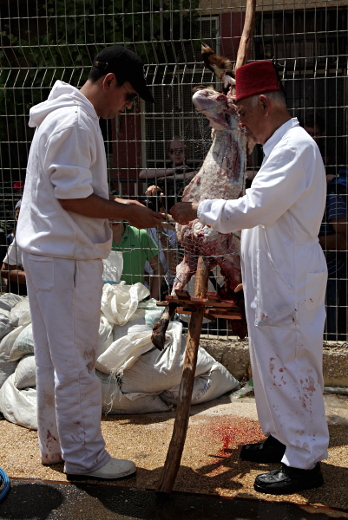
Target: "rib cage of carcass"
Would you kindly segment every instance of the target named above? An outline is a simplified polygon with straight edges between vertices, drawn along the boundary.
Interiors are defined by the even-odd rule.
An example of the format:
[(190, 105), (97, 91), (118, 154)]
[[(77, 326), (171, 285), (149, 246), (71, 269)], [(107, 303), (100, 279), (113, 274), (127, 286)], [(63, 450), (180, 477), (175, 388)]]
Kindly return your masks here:
[[(212, 144), (200, 170), (185, 189), (182, 199), (183, 202), (199, 202), (205, 199), (235, 199), (242, 195), (246, 162), (247, 135), (240, 125), (230, 89), (226, 95), (215, 91), (211, 88), (203, 88), (197, 90), (193, 96), (193, 103), (197, 110), (209, 119), (212, 130)], [(204, 257), (208, 262), (210, 271), (218, 265), (224, 282), (218, 293), (221, 298), (236, 301), (237, 309), (242, 315), (244, 319), (230, 321), (233, 333), (243, 339), (246, 334), (246, 327), (243, 296), (242, 292), (236, 294), (234, 290), (241, 282), (240, 257), (240, 239), (234, 234), (221, 234), (202, 224), (197, 219), (186, 225), (177, 225), (177, 237), (184, 250), (184, 258), (176, 269), (176, 275), (172, 292), (175, 296), (175, 290), (183, 290), (197, 270), (198, 257)], [(159, 322), (154, 326), (153, 343), (159, 348), (163, 348), (163, 338), (158, 340), (165, 332), (168, 322), (173, 313), (173, 308), (166, 310)]]
[[(212, 130), (213, 142), (200, 170), (186, 188), (182, 198), (183, 202), (199, 202), (205, 199), (236, 199), (242, 194), (243, 188), (246, 157), (246, 145), (247, 139), (245, 134), (240, 126), (230, 91), (227, 95), (219, 93), (211, 89), (199, 89), (193, 96), (193, 102), (197, 110), (202, 113), (209, 119)], [(173, 291), (184, 288), (196, 271), (199, 256), (209, 257), (210, 269), (218, 265), (224, 278), (224, 284), (221, 290), (224, 297), (232, 297), (235, 288), (241, 281), (239, 251), (240, 253), (240, 238), (233, 234), (221, 234), (202, 224), (197, 219), (187, 225), (177, 225), (177, 231), (178, 239), (184, 249), (184, 258), (177, 268)]]

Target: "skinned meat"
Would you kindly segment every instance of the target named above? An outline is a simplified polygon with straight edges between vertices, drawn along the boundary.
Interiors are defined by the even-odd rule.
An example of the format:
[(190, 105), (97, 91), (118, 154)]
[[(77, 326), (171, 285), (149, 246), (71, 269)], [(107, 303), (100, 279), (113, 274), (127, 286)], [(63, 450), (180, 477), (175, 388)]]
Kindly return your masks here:
[[(227, 95), (219, 93), (209, 88), (197, 90), (193, 96), (193, 102), (197, 110), (203, 113), (209, 119), (212, 130), (212, 144), (200, 170), (185, 189), (182, 199), (183, 202), (199, 202), (206, 199), (235, 199), (242, 195), (246, 160), (247, 136), (240, 126), (230, 91)], [(177, 225), (177, 233), (178, 239), (184, 249), (184, 258), (177, 268), (172, 294), (177, 290), (183, 290), (192, 276), (196, 273), (198, 259), (201, 255), (209, 262), (209, 271), (218, 265), (224, 280), (224, 284), (219, 290), (219, 296), (223, 299), (234, 300), (243, 316), (243, 320), (231, 320), (232, 331), (242, 339), (246, 334), (246, 327), (243, 297), (242, 293), (234, 293), (234, 289), (241, 283), (240, 256), (240, 238), (233, 234), (221, 234), (202, 224), (197, 219), (186, 225)], [(152, 339), (155, 345), (160, 348), (161, 341), (159, 337), (167, 326), (163, 321), (170, 319), (170, 311), (168, 306), (159, 322), (155, 325)], [(175, 308), (171, 304), (171, 311)]]

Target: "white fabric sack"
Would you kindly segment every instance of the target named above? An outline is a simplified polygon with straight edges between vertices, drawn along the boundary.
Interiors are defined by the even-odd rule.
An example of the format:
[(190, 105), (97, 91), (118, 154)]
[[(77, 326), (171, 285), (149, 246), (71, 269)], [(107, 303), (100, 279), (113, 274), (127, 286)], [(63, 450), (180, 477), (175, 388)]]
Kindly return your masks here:
[(125, 394), (137, 392), (153, 392), (158, 394), (167, 389), (180, 383), (182, 372), (186, 341), (186, 337), (182, 336), (182, 324), (178, 322), (170, 322), (166, 334), (165, 348), (161, 351), (154, 346), (151, 341), (152, 329), (149, 329), (149, 343), (147, 351), (138, 356), (135, 363), (131, 364), (125, 363), (121, 368), (122, 392)]
[[(166, 335), (165, 348), (161, 351), (154, 347), (143, 355), (130, 367), (125, 367), (122, 377), (122, 390), (123, 394), (138, 392), (154, 392), (160, 394), (164, 391), (180, 385), (182, 374), (187, 338), (182, 333), (182, 324), (178, 322), (171, 322)], [(219, 363), (201, 347), (198, 347), (197, 362), (194, 378), (201, 381), (197, 384), (196, 394), (203, 395), (192, 400), (201, 400), (204, 394), (206, 400), (212, 399), (234, 388), (239, 382)]]
[(124, 325), (129, 321), (132, 315), (136, 312), (139, 302), (150, 295), (149, 291), (143, 284), (139, 283), (128, 285), (121, 283), (116, 285), (104, 284), (101, 305), (101, 311), (110, 324)]
[(15, 372), (14, 384), (17, 389), (23, 389), (29, 387), (36, 387), (36, 368), (35, 357), (33, 354), (24, 356), (18, 363)]
[(12, 329), (12, 327), (10, 321), (10, 310), (0, 309), (0, 340), (9, 333)]
[(23, 296), (18, 295), (13, 293), (6, 293), (0, 296), (0, 309), (3, 309), (7, 311), (11, 311), (11, 310), (17, 303), (23, 299)]
[(134, 325), (129, 327), (127, 335), (120, 338), (112, 343), (108, 349), (101, 355), (97, 358), (96, 367), (100, 372), (107, 374), (113, 374), (120, 373), (127, 367), (132, 366), (139, 357), (153, 347), (151, 340), (152, 330), (145, 325)]
[(23, 326), (28, 325), (31, 321), (30, 310), (29, 305), (29, 301), (28, 297), (25, 297), (20, 301), (11, 309), (10, 318), (12, 327)]
[(18, 364), (17, 361), (13, 362), (6, 361), (2, 360), (0, 360), (0, 389), (4, 383), (10, 375), (14, 373)]
[(15, 340), (11, 349), (9, 360), (12, 361), (18, 360), (22, 357), (27, 354), (34, 354), (34, 345), (32, 329), (32, 325), (31, 323), (25, 327), (20, 326), (15, 329), (20, 331)]
[(113, 341), (113, 327), (112, 327), (104, 316), (101, 316), (100, 320), (99, 333), (99, 346), (98, 355), (100, 355), (106, 351), (112, 343)]
[(4, 383), (0, 390), (0, 410), (3, 414), (6, 420), (19, 425), (30, 429), (37, 430), (37, 409), (36, 388), (28, 388), (24, 390), (18, 390), (14, 384), (15, 375), (13, 372)]
[(102, 278), (105, 283), (119, 283), (122, 274), (123, 268), (123, 256), (122, 252), (118, 251), (111, 251), (107, 259), (103, 259), (103, 271)]
[(23, 354), (18, 357), (11, 359), (11, 352), (17, 338), (24, 329), (22, 326), (18, 326), (10, 331), (7, 335), (3, 337), (0, 343), (0, 358), (4, 360), (15, 361), (19, 359)]
[[(197, 377), (195, 377), (191, 402), (192, 405), (200, 404), (214, 399), (241, 386), (238, 381), (219, 363), (215, 362), (208, 372)], [(161, 393), (160, 396), (165, 403), (169, 404), (177, 404), (179, 396), (180, 382), (178, 385)]]
[(168, 405), (162, 401), (158, 395), (152, 394), (147, 395), (138, 393), (124, 395), (121, 390), (118, 378), (111, 376), (107, 376), (97, 371), (96, 372), (101, 381), (103, 406), (102, 407), (103, 413), (108, 414), (137, 414), (169, 411)]

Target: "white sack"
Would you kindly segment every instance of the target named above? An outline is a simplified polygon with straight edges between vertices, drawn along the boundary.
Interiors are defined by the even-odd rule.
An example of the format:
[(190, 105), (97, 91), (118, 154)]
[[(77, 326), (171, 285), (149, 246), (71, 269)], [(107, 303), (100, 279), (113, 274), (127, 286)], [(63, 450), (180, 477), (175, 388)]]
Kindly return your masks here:
[(20, 301), (23, 299), (23, 296), (18, 295), (13, 293), (5, 293), (0, 296), (0, 308), (9, 311)]
[(132, 315), (136, 312), (139, 302), (150, 295), (149, 291), (142, 283), (137, 283), (129, 286), (122, 283), (115, 285), (105, 284), (103, 287), (103, 291), (101, 305), (101, 311), (110, 324), (124, 325), (129, 321)]
[(10, 311), (1, 308), (0, 311), (0, 340), (9, 333), (12, 329), (12, 327), (10, 321)]
[(3, 337), (0, 343), (0, 358), (4, 360), (13, 361), (15, 361), (20, 358), (23, 354), (16, 358), (12, 359), (10, 355), (14, 345), (17, 338), (24, 329), (24, 327), (20, 326), (22, 327), (17, 327), (11, 330), (7, 335)]
[(102, 383), (102, 398), (103, 402), (102, 409), (104, 414), (136, 414), (160, 412), (168, 411), (169, 409), (168, 405), (164, 403), (158, 395), (151, 394), (147, 395), (137, 393), (125, 395), (121, 391), (118, 378), (111, 376), (107, 376), (97, 371), (96, 372)]
[(9, 376), (15, 372), (17, 365), (17, 361), (13, 362), (6, 361), (2, 360), (0, 360), (0, 389)]
[(28, 325), (31, 321), (30, 310), (29, 305), (29, 301), (28, 297), (25, 297), (20, 301), (11, 309), (10, 318), (12, 327), (23, 326)]
[(124, 394), (139, 392), (153, 392), (158, 394), (165, 390), (180, 383), (183, 365), (183, 360), (185, 352), (186, 338), (182, 336), (182, 324), (178, 322), (170, 322), (166, 334), (165, 348), (161, 351), (154, 346), (151, 341), (152, 329), (149, 329), (149, 342), (147, 351), (143, 353), (136, 359), (136, 363), (130, 364), (125, 363), (121, 371), (121, 387)]
[(17, 389), (23, 389), (29, 387), (36, 387), (36, 369), (35, 356), (31, 354), (32, 355), (27, 355), (22, 358), (18, 363), (15, 372), (14, 384)]
[(21, 326), (17, 327), (18, 328), (14, 330), (19, 330), (19, 333), (16, 338), (11, 349), (9, 360), (12, 361), (18, 360), (22, 357), (27, 354), (34, 354), (34, 345), (32, 329), (32, 325), (31, 323), (25, 327)]
[[(193, 387), (191, 404), (194, 405), (203, 403), (214, 399), (240, 386), (238, 381), (219, 363), (216, 361), (206, 374), (203, 374), (195, 378)], [(180, 382), (178, 385), (161, 393), (160, 396), (166, 404), (177, 404), (179, 395)]]
[(112, 327), (104, 316), (101, 316), (100, 320), (99, 331), (99, 346), (98, 355), (100, 355), (106, 351), (112, 343), (113, 341), (113, 327)]
[(111, 251), (107, 259), (103, 259), (103, 271), (102, 278), (105, 283), (119, 283), (122, 274), (123, 268), (123, 256), (122, 252), (118, 251)]
[(30, 429), (37, 430), (37, 413), (36, 390), (35, 388), (28, 388), (24, 390), (18, 390), (14, 385), (15, 374), (11, 374), (0, 389), (0, 410), (3, 414), (6, 420), (19, 425)]
[(134, 325), (128, 328), (128, 334), (113, 342), (107, 350), (103, 354), (99, 356), (96, 362), (96, 368), (101, 372), (107, 374), (113, 373), (114, 374), (121, 372), (127, 367), (132, 366), (139, 357), (153, 347), (151, 340), (152, 330), (145, 325)]
[(129, 331), (130, 327), (137, 325), (147, 325), (151, 330), (153, 327), (163, 313), (163, 308), (157, 307), (155, 299), (151, 298), (151, 299), (144, 301), (140, 302), (137, 309), (134, 313), (130, 318), (128, 322), (123, 325), (119, 325), (115, 324), (113, 330), (113, 342), (127, 335)]
[[(138, 392), (152, 392), (160, 394), (164, 391), (180, 385), (182, 374), (187, 338), (182, 335), (182, 324), (178, 322), (171, 322), (166, 335), (165, 348), (161, 351), (154, 347), (140, 356), (136, 363), (129, 367), (125, 367), (121, 378), (122, 382), (121, 386), (123, 394)], [(203, 348), (199, 346), (198, 350), (195, 379), (200, 381), (193, 395), (193, 401), (201, 400), (204, 394), (206, 400), (212, 399), (232, 389), (239, 384), (235, 378)]]

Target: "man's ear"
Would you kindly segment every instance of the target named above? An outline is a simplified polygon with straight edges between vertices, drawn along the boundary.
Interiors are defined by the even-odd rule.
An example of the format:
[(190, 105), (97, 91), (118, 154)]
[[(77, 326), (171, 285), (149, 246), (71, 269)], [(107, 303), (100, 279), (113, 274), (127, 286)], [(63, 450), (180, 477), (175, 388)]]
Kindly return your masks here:
[(269, 101), (268, 97), (263, 94), (260, 94), (259, 97), (259, 101), (262, 106), (262, 108), (266, 111), (268, 111), (270, 105), (270, 101)]
[(108, 73), (103, 77), (102, 86), (103, 86), (103, 90), (106, 91), (110, 89), (113, 85), (113, 84), (117, 84), (117, 80), (115, 74), (113, 73)]

